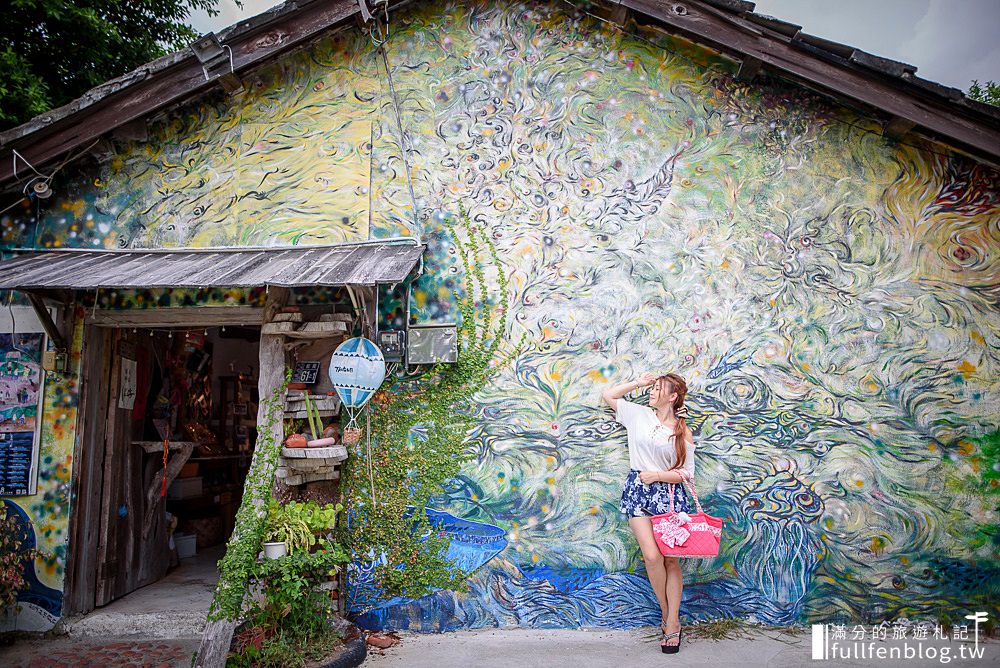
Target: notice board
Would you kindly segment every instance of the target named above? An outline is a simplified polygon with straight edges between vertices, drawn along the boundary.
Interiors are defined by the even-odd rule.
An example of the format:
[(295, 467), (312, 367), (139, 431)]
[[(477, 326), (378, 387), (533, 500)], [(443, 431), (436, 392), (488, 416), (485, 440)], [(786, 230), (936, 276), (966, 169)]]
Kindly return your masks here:
[(41, 419), (41, 402), (44, 391), (44, 372), (42, 368), (42, 355), (46, 345), (46, 339), (41, 325), (31, 307), (0, 308), (0, 496), (34, 495), (36, 491)]

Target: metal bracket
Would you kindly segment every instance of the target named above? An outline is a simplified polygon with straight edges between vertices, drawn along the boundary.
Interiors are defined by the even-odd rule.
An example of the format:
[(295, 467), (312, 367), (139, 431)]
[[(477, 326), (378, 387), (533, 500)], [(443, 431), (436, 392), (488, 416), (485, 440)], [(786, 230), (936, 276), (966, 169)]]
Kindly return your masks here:
[(372, 14), (367, 5), (366, 0), (358, 0), (358, 3), (363, 22), (365, 25), (372, 20)]
[[(232, 49), (227, 45), (220, 42), (217, 35), (211, 32), (192, 43), (191, 48), (195, 56), (201, 64), (206, 81), (210, 81), (217, 78), (225, 90), (231, 94), (243, 90), (242, 82), (235, 74), (234, 61)], [(228, 62), (228, 69), (225, 67)]]

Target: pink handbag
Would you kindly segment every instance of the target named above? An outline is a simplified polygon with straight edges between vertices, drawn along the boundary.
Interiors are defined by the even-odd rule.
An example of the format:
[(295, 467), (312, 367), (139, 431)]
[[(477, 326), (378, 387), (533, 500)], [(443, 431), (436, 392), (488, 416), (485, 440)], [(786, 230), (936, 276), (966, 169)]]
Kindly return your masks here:
[(661, 553), (665, 556), (684, 557), (715, 557), (719, 554), (723, 519), (710, 516), (704, 513), (693, 485), (687, 478), (684, 472), (680, 472), (682, 479), (694, 500), (697, 510), (695, 514), (674, 511), (674, 484), (669, 484), (668, 492), (670, 496), (670, 512), (653, 516), (651, 520), (654, 536)]

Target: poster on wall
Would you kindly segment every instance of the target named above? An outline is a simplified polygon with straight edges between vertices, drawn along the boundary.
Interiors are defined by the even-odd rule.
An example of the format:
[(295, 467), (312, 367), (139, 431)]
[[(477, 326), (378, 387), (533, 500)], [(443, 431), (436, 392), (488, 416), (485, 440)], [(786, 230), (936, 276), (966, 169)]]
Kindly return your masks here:
[(118, 403), (118, 408), (129, 410), (133, 410), (136, 396), (137, 370), (137, 361), (126, 357), (121, 358), (120, 387), (120, 391)]
[(41, 400), (43, 394), (44, 375), (41, 365), (46, 342), (41, 325), (30, 307), (13, 307), (1, 310), (0, 323), (0, 496), (20, 496), (36, 494), (40, 426)]

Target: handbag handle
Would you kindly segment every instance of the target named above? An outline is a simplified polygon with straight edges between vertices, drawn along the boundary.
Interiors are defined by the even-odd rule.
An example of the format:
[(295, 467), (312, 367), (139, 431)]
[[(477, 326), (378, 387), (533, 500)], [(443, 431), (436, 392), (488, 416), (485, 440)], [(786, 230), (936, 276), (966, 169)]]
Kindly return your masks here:
[[(688, 476), (687, 472), (683, 469), (675, 469), (681, 477), (683, 482), (683, 483), (693, 496), (698, 513), (704, 514), (696, 491)], [(670, 498), (670, 506), (671, 512), (675, 512), (674, 507), (674, 483), (668, 483), (669, 487), (668, 491)]]

